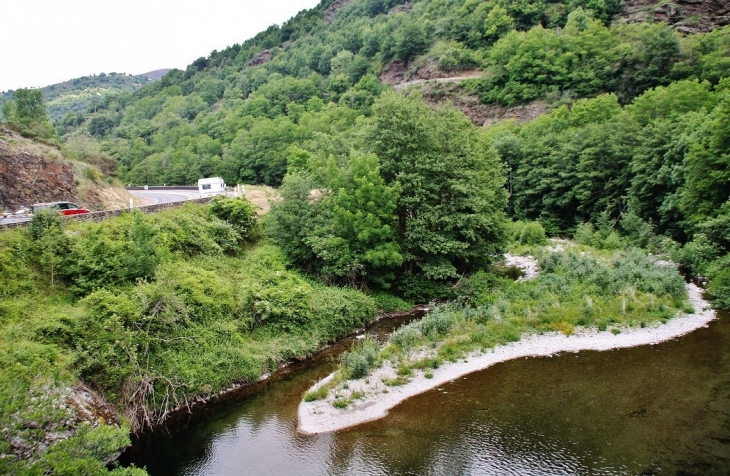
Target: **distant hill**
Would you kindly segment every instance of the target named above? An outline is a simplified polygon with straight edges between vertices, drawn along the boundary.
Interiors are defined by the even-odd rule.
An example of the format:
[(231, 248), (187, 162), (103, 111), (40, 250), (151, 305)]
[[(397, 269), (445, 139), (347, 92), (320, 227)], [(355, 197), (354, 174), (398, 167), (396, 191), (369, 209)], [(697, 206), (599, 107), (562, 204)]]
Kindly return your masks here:
[(144, 76), (148, 78), (153, 81), (157, 81), (163, 78), (167, 73), (171, 71), (172, 70), (168, 68), (166, 69), (162, 69), (156, 70), (141, 74), (141, 75), (138, 76)]
[[(159, 80), (169, 70), (162, 69), (139, 75), (131, 75), (123, 73), (105, 73), (77, 78), (61, 83), (51, 85), (41, 88), (50, 119), (55, 122), (64, 118), (68, 113), (83, 114), (94, 111), (96, 105), (100, 104), (106, 95), (135, 91), (146, 84)], [(6, 99), (12, 99), (12, 90), (0, 95), (0, 102)]]

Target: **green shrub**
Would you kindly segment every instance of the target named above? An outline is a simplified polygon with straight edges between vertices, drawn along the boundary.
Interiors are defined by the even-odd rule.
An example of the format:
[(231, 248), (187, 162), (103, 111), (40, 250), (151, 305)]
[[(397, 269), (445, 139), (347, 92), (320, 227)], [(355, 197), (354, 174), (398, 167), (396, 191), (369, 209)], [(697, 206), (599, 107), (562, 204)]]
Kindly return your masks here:
[(531, 246), (535, 245), (539, 246), (547, 244), (546, 231), (540, 222), (532, 221), (527, 222), (523, 221), (514, 221), (510, 227), (510, 233), (512, 241), (522, 245), (527, 245)]
[(82, 169), (82, 175), (84, 178), (93, 182), (98, 182), (101, 178), (101, 173), (98, 168), (92, 166), (88, 166)]
[(713, 306), (722, 309), (730, 309), (730, 254), (726, 254), (722, 259), (718, 259), (710, 268), (708, 274), (709, 281), (708, 292), (713, 300)]
[(180, 209), (169, 212), (157, 214), (154, 221), (158, 224), (160, 242), (172, 252), (179, 252), (190, 256), (199, 254), (232, 253), (236, 251), (241, 237), (234, 229), (232, 225), (216, 217), (211, 217), (202, 206), (187, 205)]
[(379, 313), (399, 312), (406, 311), (414, 307), (414, 303), (411, 301), (405, 300), (401, 298), (385, 292), (374, 292), (369, 295), (370, 297), (375, 300)]
[(594, 246), (595, 240), (595, 233), (593, 225), (590, 223), (580, 223), (577, 227), (573, 237), (575, 241), (581, 244), (589, 246)]
[(221, 196), (217, 196), (212, 201), (210, 205), (210, 211), (216, 217), (229, 223), (240, 236), (242, 240), (246, 240), (250, 238), (256, 225), (256, 213), (253, 205), (244, 198), (232, 198)]
[(421, 331), (421, 321), (402, 326), (392, 333), (389, 338), (389, 342), (403, 351), (408, 351), (417, 345), (423, 337), (423, 333)]
[(148, 218), (138, 211), (100, 224), (87, 224), (68, 238), (69, 249), (64, 258), (62, 273), (65, 279), (70, 282), (70, 289), (79, 295), (85, 295), (96, 289), (106, 288), (131, 283), (138, 279), (152, 277), (164, 254), (162, 250), (158, 249), (156, 236)]
[(319, 287), (310, 294), (310, 313), (314, 324), (320, 332), (323, 338), (330, 340), (339, 338), (351, 333), (353, 329), (365, 326), (374, 319), (377, 311), (377, 304), (372, 298), (358, 291), (348, 288)]
[(274, 324), (285, 330), (291, 330), (310, 321), (311, 316), (310, 309), (310, 299), (313, 289), (310, 284), (293, 272), (283, 271), (273, 271), (260, 276), (258, 280), (250, 284), (245, 288), (242, 304), (246, 312), (253, 317), (257, 325)]
[(437, 62), (439, 69), (443, 71), (457, 71), (478, 68), (483, 60), (477, 51), (467, 49), (455, 41), (438, 41), (432, 48), (427, 57), (433, 57)]
[(418, 302), (426, 302), (436, 299), (448, 299), (452, 297), (452, 291), (451, 286), (444, 283), (431, 280), (420, 274), (406, 274), (397, 282), (396, 286), (398, 294), (407, 300)]
[(347, 379), (358, 379), (367, 376), (370, 371), (376, 364), (380, 347), (379, 343), (374, 339), (368, 336), (357, 346), (348, 352), (344, 352), (340, 357), (340, 362), (344, 373)]
[(455, 324), (454, 314), (453, 310), (444, 306), (438, 306), (431, 310), (421, 321), (421, 331), (423, 335), (433, 338), (445, 335)]
[(705, 273), (712, 262), (720, 256), (720, 251), (717, 245), (709, 240), (703, 233), (697, 233), (694, 237), (692, 241), (688, 242), (682, 249), (675, 253), (674, 259), (678, 261), (682, 266), (694, 273)]

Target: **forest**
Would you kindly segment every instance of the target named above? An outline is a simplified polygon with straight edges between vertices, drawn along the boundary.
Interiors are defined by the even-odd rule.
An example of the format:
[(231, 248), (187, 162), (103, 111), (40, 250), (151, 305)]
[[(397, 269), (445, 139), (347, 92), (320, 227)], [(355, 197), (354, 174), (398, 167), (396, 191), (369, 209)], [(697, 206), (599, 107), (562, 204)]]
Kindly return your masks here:
[[(99, 103), (50, 122), (39, 91), (17, 90), (2, 106), (6, 126), (59, 147), (66, 156), (98, 166), (100, 174), (131, 184), (193, 184), (199, 177), (220, 176), (228, 182), (277, 186), (281, 198), (267, 215), (257, 219), (250, 203), (223, 199), (208, 207), (188, 207), (154, 217), (131, 213), (101, 224), (68, 224), (40, 215), (29, 228), (0, 234), (0, 307), (3, 313), (2, 384), (0, 423), (31, 448), (18, 461), (0, 460), (0, 469), (40, 474), (107, 471), (100, 462), (128, 443), (128, 432), (163, 422), (169, 410), (241, 382), (251, 381), (288, 359), (305, 356), (370, 321), (379, 312), (405, 309), (415, 302), (436, 301), (493, 305), (511, 298), (530, 308), (538, 297), (572, 285), (565, 298), (583, 307), (585, 292), (615, 307), (623, 289), (605, 295), (601, 279), (617, 285), (627, 276), (573, 256), (575, 263), (547, 262), (565, 282), (546, 279), (523, 293), (489, 274), (508, 246), (543, 244), (545, 237), (568, 237), (599, 252), (627, 251), (617, 262), (636, 273), (639, 306), (656, 300), (640, 287), (656, 280), (669, 283), (658, 295), (657, 320), (682, 307), (676, 279), (651, 274), (645, 255), (661, 255), (679, 263), (687, 274), (708, 279), (707, 293), (717, 308), (730, 308), (730, 25), (687, 33), (663, 22), (627, 21), (618, 0), (421, 0), (407, 3), (396, 0), (326, 1), (237, 45), (215, 52), (136, 90), (104, 95)], [(75, 380), (81, 380), (112, 403), (124, 424), (116, 430), (73, 425), (73, 438), (44, 450), (46, 433), (61, 429), (67, 415), (50, 409)], [(418, 86), (396, 91), (383, 78), (396, 69), (404, 80), (422, 78), (424, 70), (443, 78), (469, 72), (473, 75), (436, 101)], [(540, 103), (546, 112), (531, 120), (496, 120), (478, 128), (462, 110), (463, 96), (496, 111)], [(41, 394), (55, 395), (35, 410), (27, 402)], [(2, 453), (12, 451), (12, 437), (2, 438)], [(689, 16), (680, 26), (691, 28), (696, 20)], [(586, 276), (570, 274), (577, 265)]]

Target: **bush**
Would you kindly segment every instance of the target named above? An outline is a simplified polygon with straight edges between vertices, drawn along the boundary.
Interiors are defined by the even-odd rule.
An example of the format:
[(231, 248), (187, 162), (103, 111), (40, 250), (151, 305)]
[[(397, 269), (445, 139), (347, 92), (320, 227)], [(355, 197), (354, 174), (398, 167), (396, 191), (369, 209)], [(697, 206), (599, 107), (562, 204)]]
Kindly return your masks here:
[(467, 49), (455, 41), (438, 41), (432, 48), (428, 56), (433, 57), (436, 61), (440, 70), (445, 71), (460, 71), (470, 69), (478, 68), (483, 61), (478, 52)]
[(162, 251), (157, 248), (158, 241), (148, 218), (139, 212), (135, 212), (123, 216), (115, 220), (106, 221), (99, 224), (85, 224), (80, 232), (69, 236), (69, 250), (65, 253), (62, 274), (70, 283), (71, 290), (79, 295), (85, 295), (97, 289), (106, 288), (132, 283), (137, 279), (152, 277), (158, 265), (162, 260)]
[(577, 226), (574, 236), (574, 240), (581, 244), (594, 247), (599, 249), (612, 250), (616, 250), (624, 247), (624, 243), (620, 235), (615, 231), (609, 228), (600, 226), (595, 231), (593, 224), (589, 223), (582, 223)]
[(170, 251), (183, 253), (191, 256), (198, 254), (232, 253), (238, 250), (238, 245), (242, 238), (232, 225), (216, 217), (211, 217), (204, 207), (188, 205), (172, 212), (157, 214), (154, 221), (158, 223), (160, 240)]
[(392, 333), (388, 341), (393, 345), (404, 351), (407, 351), (416, 346), (423, 337), (423, 333), (421, 331), (421, 322), (416, 322), (401, 327)]
[(595, 233), (593, 225), (590, 223), (580, 223), (577, 227), (573, 237), (575, 241), (581, 244), (589, 246), (593, 246), (595, 242)]
[(367, 376), (371, 369), (375, 366), (380, 348), (379, 343), (375, 339), (368, 336), (362, 342), (359, 346), (348, 352), (343, 353), (340, 358), (341, 365), (347, 379), (358, 379)]
[(708, 292), (712, 298), (714, 307), (722, 309), (730, 309), (730, 254), (726, 254), (722, 259), (718, 259), (710, 268), (708, 274), (709, 281)]
[(232, 198), (221, 196), (217, 196), (212, 201), (210, 207), (211, 213), (218, 218), (227, 222), (231, 225), (236, 232), (240, 235), (241, 239), (246, 240), (250, 238), (256, 225), (256, 213), (253, 205), (244, 198)]
[(404, 311), (408, 311), (409, 309), (413, 308), (414, 304), (412, 301), (408, 301), (388, 293), (384, 292), (373, 292), (370, 296), (375, 301), (378, 308), (378, 312), (383, 313)]
[(538, 222), (534, 222), (516, 221), (511, 224), (511, 240), (522, 245), (545, 245), (547, 242), (546, 233), (544, 227)]
[(364, 326), (373, 320), (377, 312), (377, 304), (372, 298), (358, 291), (348, 288), (342, 288), (322, 287), (315, 290), (311, 293), (309, 302), (312, 321), (324, 339), (330, 340), (339, 338), (351, 333), (353, 329)]
[(443, 306), (438, 306), (426, 315), (421, 321), (421, 332), (426, 336), (433, 338), (445, 335), (455, 324), (454, 311)]

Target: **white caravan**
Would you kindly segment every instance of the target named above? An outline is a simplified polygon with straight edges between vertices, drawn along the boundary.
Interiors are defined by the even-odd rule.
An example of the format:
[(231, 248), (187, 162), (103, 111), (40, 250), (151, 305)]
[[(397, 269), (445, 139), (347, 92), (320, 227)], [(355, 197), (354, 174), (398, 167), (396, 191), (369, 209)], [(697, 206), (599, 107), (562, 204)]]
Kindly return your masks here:
[(211, 178), (203, 178), (198, 180), (198, 186), (201, 199), (202, 198), (209, 197), (226, 194), (226, 186), (224, 180), (220, 177), (213, 177)]

